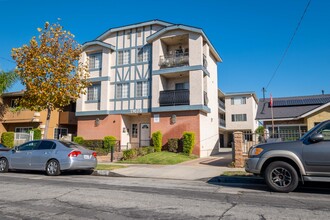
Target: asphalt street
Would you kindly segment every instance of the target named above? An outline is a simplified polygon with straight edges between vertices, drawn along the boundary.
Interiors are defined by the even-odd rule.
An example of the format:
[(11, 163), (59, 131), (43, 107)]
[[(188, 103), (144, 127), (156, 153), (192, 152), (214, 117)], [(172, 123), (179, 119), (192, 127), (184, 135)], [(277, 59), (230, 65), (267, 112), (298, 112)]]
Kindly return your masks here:
[(266, 186), (262, 184), (224, 183), (209, 181), (178, 180), (143, 178), (113, 177), (91, 176), (72, 174), (68, 174), (56, 177), (49, 177), (39, 173), (11, 173), (0, 174), (0, 220), (15, 219), (151, 219), (330, 219), (330, 192), (325, 184), (320, 188), (315, 186), (301, 187), (293, 193), (285, 194), (269, 192)]

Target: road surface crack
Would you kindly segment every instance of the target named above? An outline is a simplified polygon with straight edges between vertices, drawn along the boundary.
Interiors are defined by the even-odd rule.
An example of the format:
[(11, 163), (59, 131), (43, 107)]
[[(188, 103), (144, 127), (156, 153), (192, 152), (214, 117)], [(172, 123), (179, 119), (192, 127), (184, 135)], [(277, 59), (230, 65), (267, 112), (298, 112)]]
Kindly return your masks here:
[(219, 216), (219, 220), (223, 219), (224, 216), (225, 218), (226, 213), (230, 211), (232, 209), (238, 204), (236, 203), (231, 203), (231, 207), (230, 207), (224, 211), (220, 217)]

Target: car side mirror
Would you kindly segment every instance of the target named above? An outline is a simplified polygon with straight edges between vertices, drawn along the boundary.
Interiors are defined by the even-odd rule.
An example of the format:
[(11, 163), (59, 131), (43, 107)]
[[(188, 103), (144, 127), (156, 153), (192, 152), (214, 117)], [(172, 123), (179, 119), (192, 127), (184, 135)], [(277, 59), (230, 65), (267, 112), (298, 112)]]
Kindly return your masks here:
[(310, 142), (315, 143), (319, 142), (324, 140), (324, 136), (321, 134), (316, 133), (316, 134), (311, 135), (309, 138)]

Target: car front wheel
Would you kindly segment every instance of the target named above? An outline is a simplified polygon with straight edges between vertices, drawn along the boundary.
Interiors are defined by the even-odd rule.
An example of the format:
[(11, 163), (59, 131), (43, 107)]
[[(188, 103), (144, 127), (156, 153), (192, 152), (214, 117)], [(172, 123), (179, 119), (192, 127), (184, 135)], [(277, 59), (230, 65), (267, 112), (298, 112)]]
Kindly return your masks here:
[(8, 168), (9, 168), (8, 162), (6, 158), (1, 158), (0, 161), (0, 171), (1, 173), (8, 172)]
[(265, 180), (268, 186), (273, 190), (279, 192), (290, 192), (296, 189), (297, 185), (298, 187), (299, 180), (297, 172), (291, 165), (285, 162), (281, 161), (276, 161), (271, 163), (270, 163), (266, 169), (264, 174)]
[(55, 176), (60, 175), (60, 165), (58, 161), (53, 159), (49, 161), (48, 162), (46, 166), (46, 174), (50, 176)]

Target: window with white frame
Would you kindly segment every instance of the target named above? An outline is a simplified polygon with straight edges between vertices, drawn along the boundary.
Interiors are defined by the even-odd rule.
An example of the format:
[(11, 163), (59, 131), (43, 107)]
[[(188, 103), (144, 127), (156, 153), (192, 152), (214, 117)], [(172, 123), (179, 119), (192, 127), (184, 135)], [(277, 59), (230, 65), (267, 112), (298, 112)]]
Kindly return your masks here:
[(68, 129), (66, 128), (55, 128), (54, 131), (54, 139), (59, 139), (64, 136), (67, 136), (68, 134)]
[(88, 55), (89, 59), (89, 69), (101, 69), (102, 67), (102, 53), (94, 53), (96, 54), (92, 54)]
[(246, 104), (246, 97), (235, 97), (231, 98), (231, 105), (237, 105)]
[(32, 127), (16, 127), (15, 130), (16, 133), (29, 133), (30, 131), (31, 129), (32, 131)]
[(138, 57), (137, 62), (145, 62), (149, 61), (150, 47), (148, 46), (143, 46), (145, 47), (138, 48)]
[(142, 81), (144, 82), (137, 82), (136, 92), (136, 96), (139, 97), (143, 97), (148, 96), (148, 82), (146, 81)]
[(115, 85), (117, 86), (116, 89), (116, 98), (128, 98), (129, 86), (129, 84), (127, 83), (123, 83)]
[(118, 65), (129, 64), (130, 60), (130, 50), (121, 50), (123, 51), (118, 51)]
[(95, 84), (93, 85), (89, 87), (88, 86), (87, 93), (87, 101), (100, 101), (100, 86), (99, 84)]
[(138, 125), (136, 124), (132, 124), (132, 138), (137, 138), (138, 136)]
[(234, 114), (230, 115), (232, 116), (232, 122), (247, 121), (247, 115), (245, 114)]

